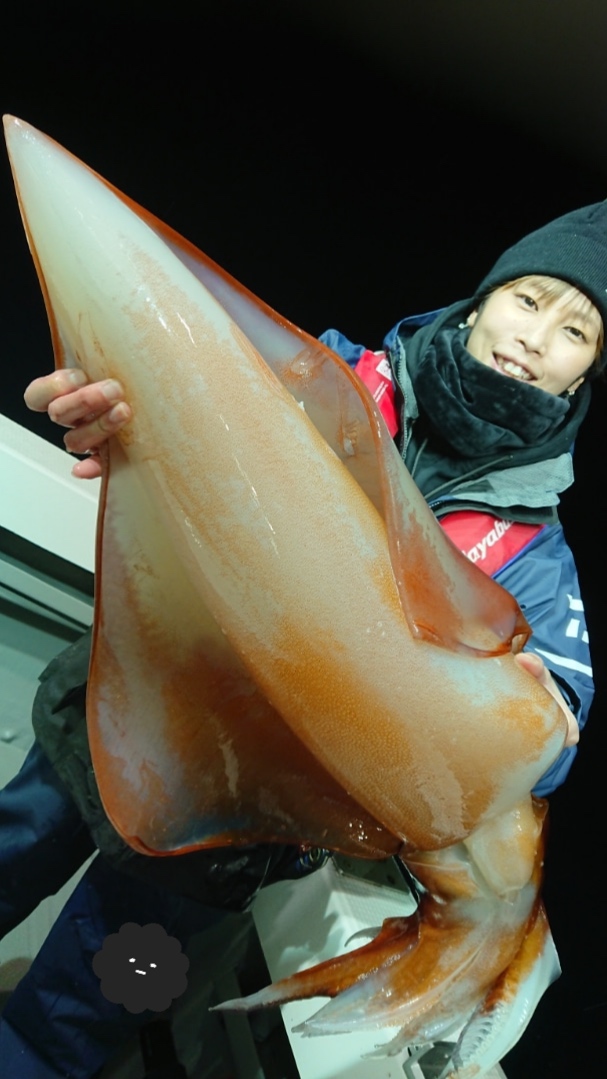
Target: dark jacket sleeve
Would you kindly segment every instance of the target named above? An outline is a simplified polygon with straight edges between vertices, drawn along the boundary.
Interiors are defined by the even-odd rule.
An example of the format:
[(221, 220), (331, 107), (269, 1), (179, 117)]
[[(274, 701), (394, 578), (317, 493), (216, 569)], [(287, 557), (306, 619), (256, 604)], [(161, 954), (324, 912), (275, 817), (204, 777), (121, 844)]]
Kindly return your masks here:
[(276, 843), (263, 843), (196, 850), (168, 858), (143, 855), (132, 850), (115, 830), (104, 811), (92, 764), (86, 724), (86, 695), (92, 633), (88, 632), (54, 659), (42, 674), (33, 709), (33, 724), (38, 743), (62, 781), (80, 813), (103, 857), (119, 871), (147, 880), (150, 885), (160, 887), (208, 906), (237, 911), (245, 910), (262, 886), (278, 880), (303, 877), (321, 866), (326, 853), (316, 848), (304, 851), (295, 846)]
[[(514, 559), (496, 574), (495, 579), (512, 593), (519, 603), (533, 631), (527, 648), (541, 656), (556, 681), (582, 729), (586, 721), (594, 692), (591, 662), (584, 612), (574, 560), (560, 525), (548, 526)], [(544, 798), (565, 781), (577, 751), (577, 746), (564, 749), (536, 787), (533, 793)]]

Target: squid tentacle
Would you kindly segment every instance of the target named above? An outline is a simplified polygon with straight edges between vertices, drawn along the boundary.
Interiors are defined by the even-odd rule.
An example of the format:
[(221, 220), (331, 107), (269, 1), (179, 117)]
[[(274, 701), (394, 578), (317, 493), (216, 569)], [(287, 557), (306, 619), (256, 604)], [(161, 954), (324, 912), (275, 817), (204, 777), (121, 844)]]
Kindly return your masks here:
[[(518, 1039), (544, 990), (558, 972), (546, 919), (539, 897), (543, 860), (542, 832), (546, 811), (545, 803), (530, 802), (516, 807), (505, 819), (498, 819), (474, 840), (441, 851), (419, 852), (406, 858), (407, 869), (414, 875), (421, 897), (417, 911), (406, 919), (388, 919), (375, 939), (362, 948), (281, 981), (253, 995), (218, 1006), (224, 1010), (246, 1010), (324, 995), (333, 998), (295, 1030), (305, 1036), (346, 1033), (352, 1030), (398, 1026), (398, 1034), (378, 1051), (387, 1056), (457, 1036), (446, 1074), (471, 1078), (489, 1070)], [(489, 854), (509, 834), (509, 854), (518, 851), (518, 860), (512, 856), (500, 878)]]

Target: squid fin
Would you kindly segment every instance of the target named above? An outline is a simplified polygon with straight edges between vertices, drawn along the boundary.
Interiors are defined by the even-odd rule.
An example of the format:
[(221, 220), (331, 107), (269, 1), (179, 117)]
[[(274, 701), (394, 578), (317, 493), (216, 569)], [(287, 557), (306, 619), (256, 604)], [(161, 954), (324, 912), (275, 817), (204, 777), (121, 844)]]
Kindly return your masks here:
[[(82, 361), (70, 355), (60, 318), (48, 287), (47, 275), (37, 251), (35, 230), (29, 219), (29, 195), (25, 194), (26, 171), (36, 169), (32, 148), (42, 148), (45, 159), (39, 175), (42, 185), (51, 176), (53, 157), (70, 161), (86, 175), (89, 191), (97, 183), (124, 205), (136, 220), (144, 222), (217, 301), (239, 329), (245, 342), (249, 342), (306, 412), (330, 446), (387, 522), (391, 558), (404, 612), (413, 635), (453, 648), (491, 654), (510, 650), (512, 639), (528, 636), (528, 628), (513, 598), (469, 563), (435, 524), (433, 516), (412, 483), (404, 481), (402, 464), (371, 396), (347, 366), (324, 346), (264, 304), (193, 245), (53, 141), (21, 121), (6, 116), (5, 129), (17, 191), (28, 237), (46, 300), (58, 365)], [(130, 239), (118, 233), (112, 242), (112, 223), (108, 214), (106, 243), (126, 244)], [(87, 216), (95, 213), (94, 199), (88, 198)]]

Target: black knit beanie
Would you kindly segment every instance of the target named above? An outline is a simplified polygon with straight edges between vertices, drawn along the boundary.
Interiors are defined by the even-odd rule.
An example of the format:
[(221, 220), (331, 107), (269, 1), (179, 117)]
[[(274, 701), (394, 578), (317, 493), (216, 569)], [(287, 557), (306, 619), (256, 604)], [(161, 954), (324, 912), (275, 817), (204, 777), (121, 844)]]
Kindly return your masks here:
[[(571, 212), (554, 220), (543, 227), (529, 234), (502, 254), (476, 291), (474, 299), (477, 303), (493, 290), (503, 284), (531, 274), (545, 275), (569, 282), (590, 299), (600, 313), (607, 335), (607, 200)], [(607, 348), (601, 358), (603, 367), (607, 359)]]

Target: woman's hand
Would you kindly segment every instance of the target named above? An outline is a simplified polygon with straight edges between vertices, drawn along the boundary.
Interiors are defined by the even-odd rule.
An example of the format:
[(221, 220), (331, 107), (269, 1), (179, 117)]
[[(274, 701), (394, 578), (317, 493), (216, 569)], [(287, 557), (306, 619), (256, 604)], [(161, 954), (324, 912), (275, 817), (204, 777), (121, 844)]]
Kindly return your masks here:
[(72, 474), (80, 478), (90, 479), (100, 477), (102, 469), (98, 453), (99, 447), (124, 426), (132, 417), (132, 410), (125, 401), (122, 387), (116, 380), (107, 380), (95, 383), (89, 382), (85, 373), (77, 369), (62, 369), (35, 380), (27, 387), (24, 396), (27, 407), (35, 411), (46, 411), (53, 422), (70, 429), (63, 439), (69, 453), (87, 454), (85, 460), (79, 462), (72, 468)]
[(545, 688), (559, 705), (563, 711), (567, 720), (568, 730), (565, 747), (576, 745), (579, 741), (579, 728), (575, 717), (568, 706), (557, 684), (541, 659), (537, 654), (530, 652), (521, 652), (515, 656), (515, 660)]

